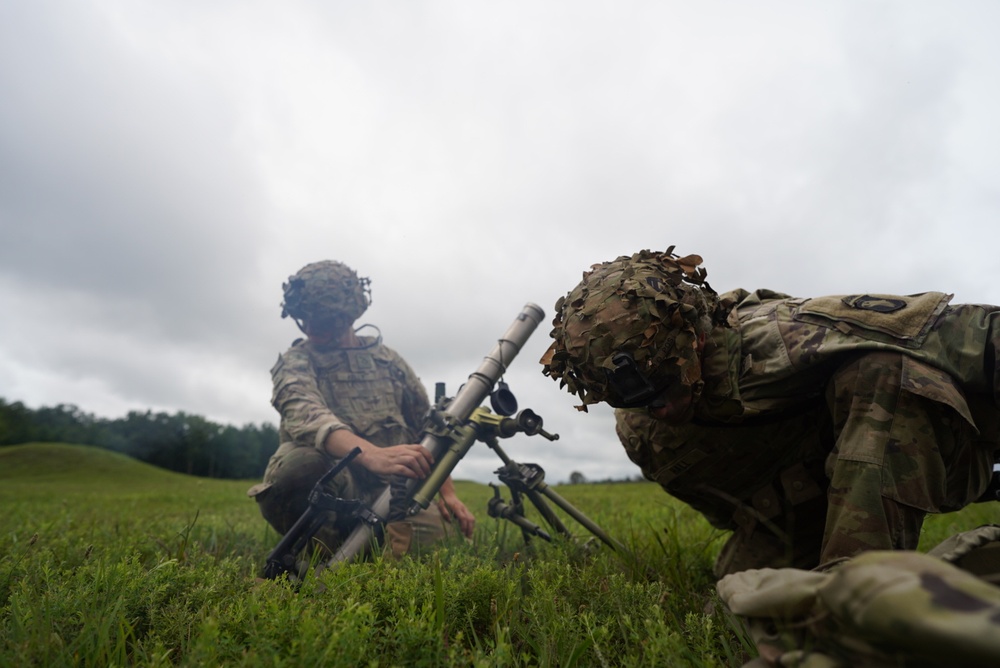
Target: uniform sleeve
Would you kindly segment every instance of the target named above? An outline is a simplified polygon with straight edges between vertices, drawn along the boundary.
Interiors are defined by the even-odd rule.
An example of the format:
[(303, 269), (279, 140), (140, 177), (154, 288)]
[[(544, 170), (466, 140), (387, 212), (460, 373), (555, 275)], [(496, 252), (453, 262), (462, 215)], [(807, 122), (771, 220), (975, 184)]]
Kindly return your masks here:
[(706, 464), (712, 462), (698, 446), (686, 443), (684, 436), (677, 431), (686, 432), (691, 429), (690, 425), (672, 426), (663, 421), (652, 418), (644, 410), (628, 409), (615, 409), (616, 433), (631, 461), (639, 466), (645, 478), (658, 483), (667, 493), (685, 503), (704, 516), (712, 526), (722, 529), (732, 529), (733, 506), (718, 497), (698, 489), (703, 476), (691, 474), (698, 469), (707, 469)]
[(324, 452), (324, 444), (328, 435), (335, 430), (350, 428), (328, 408), (319, 390), (314, 369), (305, 352), (294, 347), (280, 357), (271, 371), (273, 386), (272, 404), (281, 416), (281, 427), (296, 444), (310, 445)]

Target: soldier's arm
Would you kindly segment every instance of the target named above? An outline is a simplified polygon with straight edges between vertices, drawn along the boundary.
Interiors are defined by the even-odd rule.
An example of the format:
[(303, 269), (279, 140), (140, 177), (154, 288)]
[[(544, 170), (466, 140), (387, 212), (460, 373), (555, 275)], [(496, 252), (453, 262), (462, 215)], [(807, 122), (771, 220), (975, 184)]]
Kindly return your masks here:
[(356, 447), (362, 449), (354, 463), (380, 475), (402, 475), (406, 477), (423, 479), (429, 472), (434, 459), (428, 450), (419, 444), (409, 444), (380, 448), (356, 434), (327, 406), (316, 381), (316, 375), (306, 353), (293, 348), (280, 357), (272, 372), (274, 391), (272, 402), (281, 415), (283, 427), (296, 442), (313, 444), (318, 449), (336, 458), (343, 458)]
[[(306, 354), (294, 346), (281, 356), (271, 371), (273, 385), (272, 404), (281, 416), (282, 427), (296, 443), (311, 444), (318, 449), (325, 451), (329, 435), (336, 431), (350, 431), (349, 426), (329, 409), (319, 389), (313, 368)], [(346, 455), (352, 448), (348, 448), (337, 456)]]
[(356, 447), (361, 449), (361, 454), (355, 459), (356, 463), (375, 473), (383, 475), (402, 475), (409, 478), (423, 479), (429, 474), (434, 459), (426, 448), (418, 444), (405, 444), (386, 447), (378, 447), (347, 429), (343, 428), (329, 431), (323, 444), (324, 451), (337, 458), (342, 458)]

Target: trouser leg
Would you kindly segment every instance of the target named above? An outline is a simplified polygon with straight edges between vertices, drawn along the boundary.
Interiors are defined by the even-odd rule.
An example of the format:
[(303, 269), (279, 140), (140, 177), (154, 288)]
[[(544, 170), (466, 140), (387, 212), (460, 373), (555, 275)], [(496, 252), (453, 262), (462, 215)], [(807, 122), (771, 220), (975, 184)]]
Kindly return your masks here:
[(427, 509), (422, 510), (418, 513), (402, 520), (391, 522), (386, 525), (386, 543), (393, 556), (398, 558), (404, 554), (417, 555), (424, 553), (433, 545), (445, 539), (449, 534), (449, 528), (440, 512), (436, 502), (432, 502)]
[(973, 428), (951, 405), (919, 395), (920, 387), (911, 376), (924, 370), (931, 375), (940, 373), (893, 353), (866, 354), (837, 371), (829, 385), (827, 396), (834, 427), (835, 443), (826, 467), (830, 483), (828, 494), (829, 504), (821, 558), (824, 562), (870, 550), (889, 549), (917, 549), (922, 521), (927, 513), (953, 511), (972, 501), (988, 464), (988, 451), (977, 446)]
[(790, 568), (811, 569), (818, 565), (826, 510), (826, 498), (821, 496), (789, 509), (783, 516), (774, 517), (770, 527), (757, 521), (745, 526), (738, 526), (721, 550), (715, 562), (713, 570), (715, 577), (720, 578), (731, 573), (756, 568)]
[[(278, 455), (269, 465), (264, 478), (266, 489), (255, 497), (263, 517), (279, 534), (285, 534), (309, 507), (308, 497), (316, 483), (337, 461), (312, 448), (302, 447), (291, 447), (279, 451)], [(314, 541), (326, 551), (333, 552), (339, 546), (346, 528), (342, 519), (332, 512), (325, 512), (326, 521), (314, 536)], [(345, 469), (326, 484), (326, 492), (340, 498), (360, 498), (361, 492), (349, 469)]]
[(834, 464), (829, 495), (830, 500), (820, 560), (824, 563), (838, 558), (852, 556), (868, 550), (888, 550), (892, 549), (915, 550), (918, 546), (921, 527), (927, 512), (881, 495), (882, 481), (880, 468), (872, 464), (838, 460)]
[[(316, 483), (337, 461), (311, 448), (290, 445), (281, 447), (269, 465), (262, 485), (254, 486), (261, 489), (255, 496), (264, 519), (281, 534), (285, 534), (308, 508), (308, 496)], [(446, 525), (435, 502), (427, 508), (400, 521), (389, 522), (386, 526), (386, 545), (395, 557), (423, 552), (447, 536)], [(355, 474), (347, 467), (326, 484), (326, 490), (331, 496), (347, 499), (359, 499), (372, 503), (379, 485), (374, 475)], [(326, 521), (314, 537), (314, 541), (326, 551), (334, 552), (353, 526), (353, 518), (338, 518), (335, 512), (326, 512)]]

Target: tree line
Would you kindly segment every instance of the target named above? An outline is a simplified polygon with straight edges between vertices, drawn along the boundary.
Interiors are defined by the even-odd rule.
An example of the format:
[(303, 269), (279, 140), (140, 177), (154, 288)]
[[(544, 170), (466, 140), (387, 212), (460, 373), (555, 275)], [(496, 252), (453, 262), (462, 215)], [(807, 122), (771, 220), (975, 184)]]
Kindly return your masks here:
[(82, 411), (76, 406), (63, 404), (32, 409), (19, 402), (9, 403), (0, 397), (0, 446), (34, 442), (57, 442), (90, 445), (119, 452), (159, 467), (191, 475), (216, 478), (244, 479), (261, 477), (270, 456), (278, 446), (278, 429), (270, 424), (247, 424), (239, 428), (215, 423), (200, 416), (179, 412), (174, 414), (132, 411), (122, 418), (114, 419), (101, 418)]

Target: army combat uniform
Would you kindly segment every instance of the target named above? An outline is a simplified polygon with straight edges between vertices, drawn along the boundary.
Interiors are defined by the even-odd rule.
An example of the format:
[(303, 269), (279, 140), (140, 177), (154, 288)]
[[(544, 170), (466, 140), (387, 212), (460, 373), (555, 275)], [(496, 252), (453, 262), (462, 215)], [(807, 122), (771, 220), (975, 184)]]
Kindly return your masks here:
[[(421, 428), (429, 408), (428, 396), (417, 376), (399, 354), (370, 337), (360, 337), (361, 347), (321, 349), (308, 340), (297, 340), (272, 368), (273, 392), (272, 403), (280, 414), (280, 445), (267, 466), (263, 481), (247, 493), (257, 500), (264, 518), (281, 533), (285, 533), (306, 509), (308, 495), (316, 481), (338, 461), (325, 452), (324, 443), (332, 431), (345, 428), (379, 447), (419, 442)], [(438, 507), (433, 503), (428, 509), (387, 527), (387, 542), (396, 556), (421, 548), (445, 536), (444, 523)], [(359, 466), (350, 466), (331, 481), (327, 490), (336, 497), (373, 502), (389, 481)], [(351, 527), (341, 518), (322, 528), (316, 538), (333, 551), (345, 537)]]
[(946, 666), (1000, 666), (1000, 525), (987, 525), (953, 536), (926, 553), (907, 551), (873, 551), (829, 564), (825, 569), (809, 571), (790, 568), (753, 569), (727, 575), (718, 582), (716, 589), (731, 615), (737, 616), (760, 653), (743, 668), (798, 666), (802, 668), (884, 668)]
[(777, 292), (739, 290), (721, 296), (720, 304), (731, 305), (727, 326), (712, 328), (703, 353), (704, 387), (692, 421), (678, 426), (654, 419), (643, 409), (616, 409), (617, 432), (630, 457), (650, 479), (706, 516), (715, 527), (735, 531), (716, 562), (716, 576), (751, 568), (789, 566), (803, 569), (868, 550), (916, 549), (924, 514), (954, 511), (976, 500), (988, 485), (996, 450), (1000, 445), (1000, 306), (947, 305), (951, 297), (938, 292), (909, 296), (862, 295), (798, 300)]

